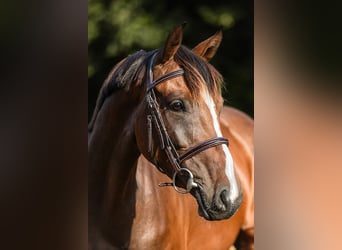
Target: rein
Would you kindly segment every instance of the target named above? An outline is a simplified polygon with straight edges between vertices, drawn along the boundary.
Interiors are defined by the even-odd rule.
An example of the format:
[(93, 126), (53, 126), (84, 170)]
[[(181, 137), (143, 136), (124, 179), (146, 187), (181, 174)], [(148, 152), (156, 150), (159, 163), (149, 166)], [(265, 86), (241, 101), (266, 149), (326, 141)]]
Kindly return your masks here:
[[(172, 183), (163, 183), (159, 184), (160, 187), (169, 186), (173, 186), (176, 191), (183, 194), (189, 193), (192, 188), (198, 187), (198, 183), (194, 182), (192, 172), (188, 169), (181, 166), (182, 162), (191, 158), (195, 155), (210, 148), (223, 144), (228, 144), (228, 140), (223, 137), (218, 137), (207, 140), (197, 145), (186, 150), (183, 154), (179, 155), (167, 131), (162, 117), (160, 111), (158, 102), (155, 95), (154, 88), (159, 84), (166, 80), (181, 76), (184, 74), (184, 70), (180, 69), (166, 74), (154, 80), (153, 79), (153, 64), (157, 51), (152, 54), (148, 63), (147, 72), (146, 95), (146, 100), (148, 105), (149, 113), (147, 116), (148, 140), (148, 152), (150, 153), (155, 164), (161, 172), (165, 172), (159, 165), (154, 158), (153, 151), (152, 138), (153, 124), (159, 139), (161, 149), (164, 151), (174, 171)], [(176, 177), (181, 174), (187, 174), (188, 178), (185, 191), (180, 189), (176, 186)]]

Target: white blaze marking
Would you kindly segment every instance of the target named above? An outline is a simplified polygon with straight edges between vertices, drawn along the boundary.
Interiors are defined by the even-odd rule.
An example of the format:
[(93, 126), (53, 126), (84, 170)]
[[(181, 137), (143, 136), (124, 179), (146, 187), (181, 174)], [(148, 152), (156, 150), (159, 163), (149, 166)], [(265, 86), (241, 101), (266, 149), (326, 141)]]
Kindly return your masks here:
[[(238, 197), (238, 192), (239, 194), (237, 182), (235, 178), (234, 169), (234, 162), (228, 147), (228, 146), (224, 144), (222, 145), (226, 160), (225, 169), (225, 173), (230, 183), (230, 199), (233, 200)], [(210, 95), (206, 92), (204, 96), (204, 99), (208, 107), (212, 117), (213, 124), (216, 134), (217, 137), (221, 137), (223, 136), (220, 127), (218, 119), (216, 112), (215, 104), (213, 100)]]

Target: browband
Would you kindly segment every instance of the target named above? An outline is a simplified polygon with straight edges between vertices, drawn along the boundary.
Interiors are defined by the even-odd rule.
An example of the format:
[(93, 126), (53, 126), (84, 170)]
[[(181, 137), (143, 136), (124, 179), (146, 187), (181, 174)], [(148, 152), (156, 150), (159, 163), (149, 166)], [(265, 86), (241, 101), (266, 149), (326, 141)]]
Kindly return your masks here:
[(157, 51), (154, 51), (149, 61), (148, 66), (147, 78), (146, 91), (148, 92), (155, 87), (155, 86), (164, 81), (175, 77), (180, 76), (184, 74), (184, 70), (182, 69), (177, 70), (166, 74), (154, 80), (152, 80), (153, 78), (153, 65), (154, 59), (157, 53)]

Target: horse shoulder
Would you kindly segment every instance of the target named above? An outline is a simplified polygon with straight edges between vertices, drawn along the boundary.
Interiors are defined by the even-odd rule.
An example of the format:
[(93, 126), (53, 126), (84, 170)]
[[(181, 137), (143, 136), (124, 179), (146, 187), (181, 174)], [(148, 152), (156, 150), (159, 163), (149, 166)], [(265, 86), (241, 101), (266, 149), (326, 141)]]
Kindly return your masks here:
[(186, 211), (182, 200), (182, 196), (175, 193), (174, 189), (170, 187), (159, 187), (158, 184), (164, 182), (170, 182), (170, 178), (158, 171), (156, 167), (141, 155), (138, 160), (136, 179), (137, 184), (136, 193), (135, 218), (132, 225), (130, 245), (129, 249), (183, 249), (186, 240), (181, 236), (185, 234), (186, 228), (184, 224), (184, 214)]

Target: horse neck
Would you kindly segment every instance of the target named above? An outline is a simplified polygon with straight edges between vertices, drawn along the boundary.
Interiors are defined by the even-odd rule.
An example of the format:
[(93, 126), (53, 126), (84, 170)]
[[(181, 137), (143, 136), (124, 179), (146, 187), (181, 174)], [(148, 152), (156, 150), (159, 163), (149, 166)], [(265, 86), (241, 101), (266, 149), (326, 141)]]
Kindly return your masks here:
[(88, 153), (89, 151), (89, 207), (90, 217), (96, 217), (106, 210), (110, 210), (112, 206), (122, 198), (123, 189), (127, 187), (128, 181), (134, 179), (136, 168), (136, 162), (140, 154), (135, 142), (134, 124), (135, 120), (135, 113), (139, 105), (139, 100), (132, 100), (128, 93), (122, 90), (114, 93), (104, 102), (99, 112), (91, 134), (89, 140)]

